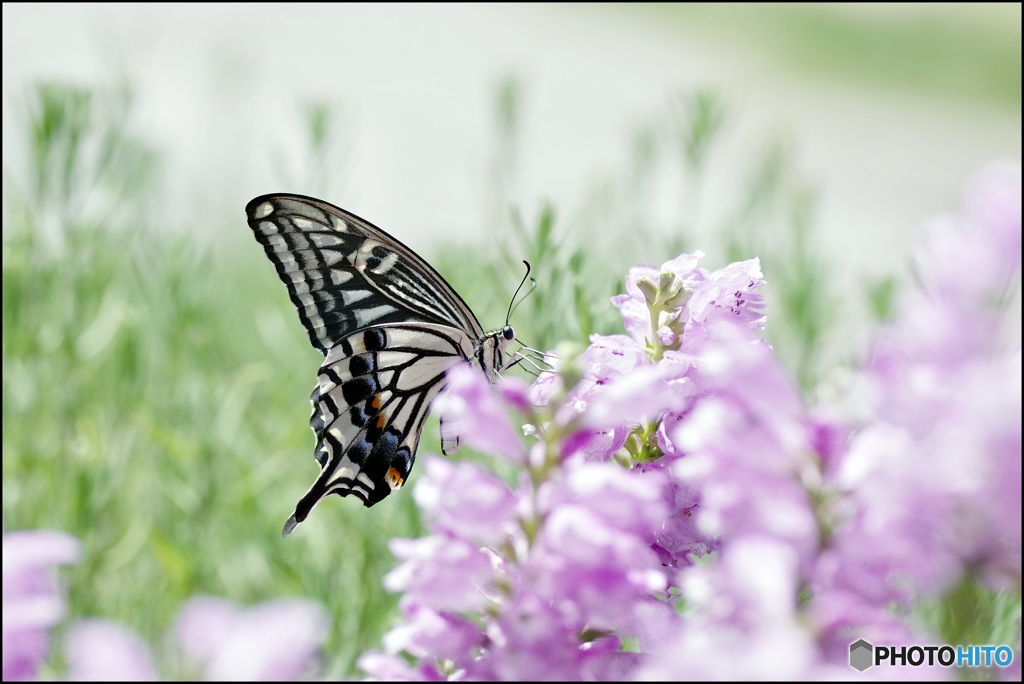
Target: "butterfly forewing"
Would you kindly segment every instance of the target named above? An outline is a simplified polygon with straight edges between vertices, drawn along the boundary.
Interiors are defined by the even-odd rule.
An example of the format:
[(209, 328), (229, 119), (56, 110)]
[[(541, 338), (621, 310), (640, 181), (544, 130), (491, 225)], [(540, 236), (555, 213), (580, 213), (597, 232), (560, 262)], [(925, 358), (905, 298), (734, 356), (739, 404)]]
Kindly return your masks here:
[(297, 195), (266, 195), (252, 200), (246, 208), (249, 224), (284, 282), (314, 347), (325, 354), (340, 339), (357, 330), (374, 325), (395, 322), (430, 322), (453, 326), (474, 337), (482, 337), (483, 330), (473, 313), (459, 296), (430, 265), (401, 243), (363, 219), (322, 201)]
[[(444, 388), (446, 371), (459, 362), (469, 362), (492, 380), (503, 364), (505, 349), (513, 337), (510, 328), (485, 334), (472, 311), (435, 270), (407, 247), (367, 221), (323, 201), (297, 195), (276, 194), (257, 197), (246, 206), (248, 222), (286, 286), (312, 344), (325, 355), (312, 396), (311, 426), (316, 436), (315, 457), (322, 470), (284, 527), (285, 536), (303, 520), (317, 503), (329, 494), (353, 495), (370, 507), (404, 484), (412, 467), (430, 401)], [(446, 453), (458, 447), (458, 437), (442, 430), (442, 444)]]

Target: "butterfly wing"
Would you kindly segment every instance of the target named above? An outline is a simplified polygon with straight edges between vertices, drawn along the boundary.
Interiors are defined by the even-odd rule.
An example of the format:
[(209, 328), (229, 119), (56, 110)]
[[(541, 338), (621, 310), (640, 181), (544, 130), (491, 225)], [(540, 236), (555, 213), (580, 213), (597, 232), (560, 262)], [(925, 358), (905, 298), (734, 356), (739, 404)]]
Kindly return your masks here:
[[(363, 219), (323, 201), (299, 195), (277, 194), (256, 197), (246, 207), (248, 222), (286, 286), (313, 346), (326, 355), (313, 391), (311, 425), (317, 439), (315, 454), (322, 471), (284, 527), (285, 536), (303, 521), (316, 504), (329, 494), (354, 495), (370, 507), (401, 486), (411, 470), (423, 424), (431, 401), (445, 385), (445, 373), (455, 364), (466, 360), (492, 378), (502, 366), (510, 328), (485, 334), (471, 309), (431, 266), (400, 242)], [(443, 449), (448, 453), (458, 447), (458, 438), (443, 431)]]
[(476, 341), (452, 326), (429, 323), (403, 323), (378, 325), (343, 337), (330, 351), (321, 366), (311, 398), (313, 409), (311, 425), (317, 437), (316, 458), (321, 467), (320, 475), (299, 503), (282, 531), (286, 535), (303, 520), (320, 500), (331, 494), (356, 496), (368, 507), (380, 501), (403, 484), (412, 467), (422, 427), (431, 401), (444, 386), (445, 373), (454, 365), (472, 358)]
[(323, 201), (299, 195), (271, 194), (255, 198), (246, 207), (248, 222), (285, 284), (313, 346), (326, 355), (333, 346), (351, 333), (374, 325), (401, 322), (433, 323), (454, 327), (473, 338), (481, 338), (484, 333), (475, 316), (462, 299), (430, 265), (399, 241), (365, 220)]

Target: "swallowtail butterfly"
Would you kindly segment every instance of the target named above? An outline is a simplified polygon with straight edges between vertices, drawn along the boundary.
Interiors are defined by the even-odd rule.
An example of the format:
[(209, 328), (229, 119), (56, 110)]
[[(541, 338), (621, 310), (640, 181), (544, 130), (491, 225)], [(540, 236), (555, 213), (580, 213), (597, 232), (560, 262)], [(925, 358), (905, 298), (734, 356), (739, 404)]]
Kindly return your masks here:
[[(501, 329), (486, 333), (464, 300), (430, 265), (401, 242), (365, 220), (319, 199), (289, 194), (271, 194), (254, 198), (246, 207), (248, 223), (284, 282), (313, 346), (325, 354), (311, 398), (312, 414), (310, 423), (316, 437), (315, 457), (322, 470), (282, 529), (286, 537), (327, 495), (356, 496), (369, 508), (400, 487), (409, 476), (430, 402), (444, 388), (446, 371), (461, 362), (468, 362), (492, 380), (505, 365), (507, 348), (516, 336), (508, 323)], [(442, 449), (446, 454), (458, 447), (458, 437), (448, 434), (441, 422)]]

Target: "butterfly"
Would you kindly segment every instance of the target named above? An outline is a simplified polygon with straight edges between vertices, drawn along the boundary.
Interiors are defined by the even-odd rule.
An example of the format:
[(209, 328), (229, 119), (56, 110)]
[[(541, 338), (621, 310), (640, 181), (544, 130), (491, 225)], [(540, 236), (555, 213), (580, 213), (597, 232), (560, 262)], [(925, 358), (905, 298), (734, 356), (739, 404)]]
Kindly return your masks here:
[[(493, 381), (509, 360), (508, 347), (516, 338), (511, 325), (486, 333), (462, 297), (423, 259), (391, 235), (363, 219), (322, 200), (294, 194), (267, 194), (251, 200), (246, 207), (247, 221), (285, 285), (313, 346), (325, 355), (311, 396), (312, 412), (310, 423), (316, 437), (315, 457), (322, 470), (283, 527), (285, 537), (328, 495), (355, 496), (369, 508), (402, 486), (410, 474), (428, 409), (435, 396), (444, 389), (446, 372), (457, 364), (467, 362)], [(458, 437), (447, 432), (441, 419), (442, 450), (447, 454), (458, 447)]]

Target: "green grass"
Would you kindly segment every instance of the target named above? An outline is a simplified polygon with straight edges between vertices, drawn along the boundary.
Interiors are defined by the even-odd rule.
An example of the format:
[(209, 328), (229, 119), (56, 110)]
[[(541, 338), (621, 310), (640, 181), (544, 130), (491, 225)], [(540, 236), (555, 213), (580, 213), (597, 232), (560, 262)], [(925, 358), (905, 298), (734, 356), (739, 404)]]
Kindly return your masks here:
[[(35, 93), (33, 118), (42, 132), (34, 164), (53, 163), (66, 179), (48, 183), (9, 183), (5, 196), (3, 271), (3, 506), (5, 529), (55, 528), (74, 534), (84, 545), (83, 561), (67, 573), (71, 617), (96, 616), (119, 620), (157, 644), (183, 600), (194, 594), (211, 594), (249, 603), (285, 596), (314, 597), (323, 602), (334, 622), (327, 648), (329, 673), (350, 675), (355, 656), (376, 645), (396, 602), (381, 587), (380, 579), (394, 564), (386, 545), (393, 536), (416, 536), (422, 529), (410, 495), (395, 496), (369, 512), (355, 501), (333, 499), (286, 541), (280, 527), (317, 472), (308, 425), (308, 398), (321, 357), (310, 347), (274, 271), (245, 225), (240, 204), (234, 242), (218, 253), (196, 245), (188, 236), (145, 223), (144, 190), (117, 182), (127, 166), (106, 171), (85, 150), (103, 144), (92, 92), (48, 85)], [(75, 199), (114, 188), (109, 204), (94, 212), (71, 207)], [(51, 240), (42, 223), (54, 217), (60, 238)], [(117, 119), (103, 130), (120, 130), (126, 122)], [(125, 139), (113, 145), (137, 146)]]

